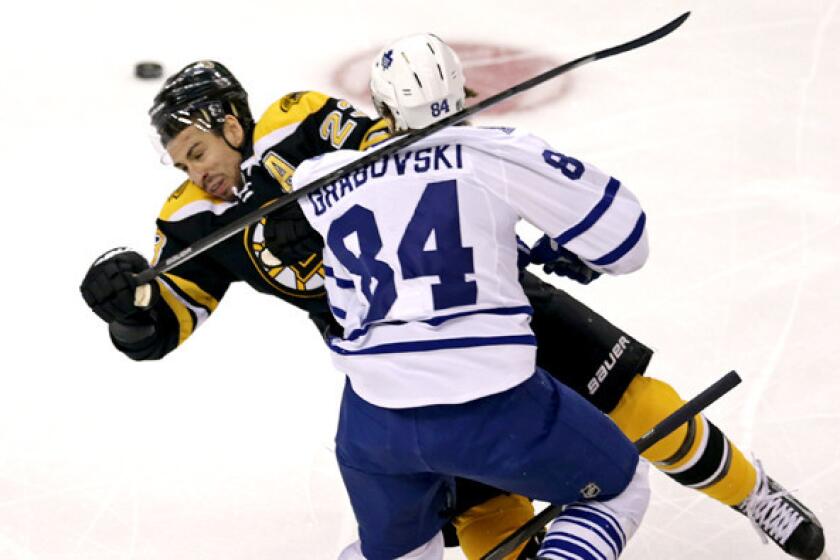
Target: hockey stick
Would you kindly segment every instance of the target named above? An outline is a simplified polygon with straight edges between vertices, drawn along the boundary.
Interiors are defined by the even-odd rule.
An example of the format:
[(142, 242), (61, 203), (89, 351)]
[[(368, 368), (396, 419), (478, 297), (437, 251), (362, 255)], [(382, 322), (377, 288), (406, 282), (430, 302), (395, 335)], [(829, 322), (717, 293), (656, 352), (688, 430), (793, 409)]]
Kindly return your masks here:
[[(741, 382), (740, 376), (733, 370), (728, 373), (667, 417), (633, 443), (640, 454), (682, 425), (725, 394)], [(501, 560), (540, 531), (545, 525), (562, 512), (565, 506), (561, 505), (550, 505), (536, 516), (523, 525), (493, 549), (481, 558), (481, 560)]]
[(392, 154), (447, 127), (462, 121), (473, 115), (520, 93), (585, 64), (632, 50), (653, 42), (669, 34), (679, 27), (691, 13), (687, 12), (667, 24), (643, 36), (619, 45), (595, 52), (559, 66), (511, 87), (482, 101), (453, 114), (423, 129), (410, 132), (385, 146), (373, 151), (354, 161), (293, 192), (247, 214), (152, 267), (136, 275), (137, 284), (147, 283), (157, 276), (172, 269), (221, 242), (280, 208), (388, 155)]

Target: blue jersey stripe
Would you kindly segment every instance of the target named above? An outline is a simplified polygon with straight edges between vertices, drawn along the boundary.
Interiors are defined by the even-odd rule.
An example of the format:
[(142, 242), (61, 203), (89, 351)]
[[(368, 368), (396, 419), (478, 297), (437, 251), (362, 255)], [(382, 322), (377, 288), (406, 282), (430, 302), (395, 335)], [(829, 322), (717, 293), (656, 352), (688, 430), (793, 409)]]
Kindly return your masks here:
[(632, 250), (641, 238), (644, 231), (646, 220), (646, 214), (642, 212), (629, 236), (614, 250), (599, 258), (590, 262), (595, 265), (608, 265), (614, 263)]
[(545, 554), (545, 558), (548, 560), (553, 560), (557, 559), (564, 560), (582, 560), (580, 556), (575, 555), (571, 555), (570, 553), (558, 550), (559, 549), (547, 549), (541, 548), (540, 550), (541, 554)]
[(611, 205), (620, 186), (620, 182), (614, 178), (610, 178), (603, 195), (601, 199), (584, 219), (555, 238), (555, 241), (562, 246), (585, 232), (589, 229), (604, 215)]
[(553, 538), (553, 535), (548, 535), (540, 548), (542, 552), (555, 554), (564, 552), (570, 555), (574, 558), (582, 560), (605, 560), (603, 555), (597, 556), (587, 548), (564, 538)]
[[(564, 515), (571, 513), (569, 512), (587, 513), (593, 516), (580, 515), (581, 518), (589, 519), (594, 522), (596, 522), (607, 530), (611, 530), (615, 532), (616, 542), (622, 543), (622, 547), (626, 545), (627, 539), (625, 534), (621, 525), (615, 517), (603, 509), (593, 507), (582, 503), (578, 503), (568, 508)], [(598, 516), (601, 518), (601, 522), (596, 521)]]
[(586, 539), (578, 535), (562, 531), (549, 531), (545, 539), (544, 544), (551, 546), (556, 546), (565, 547), (570, 542), (586, 551), (593, 556), (601, 560), (607, 560), (606, 555), (602, 552), (593, 544)]
[(330, 306), (331, 311), (336, 318), (341, 319), (345, 319), (346, 317), (346, 313), (343, 309), (332, 306)]
[(324, 265), (324, 270), (327, 277), (333, 278), (338, 286), (338, 287), (343, 288), (355, 288), (354, 281), (350, 280), (336, 277), (334, 274), (334, 270), (330, 267)]
[(471, 315), (478, 314), (509, 315), (524, 314), (533, 315), (533, 308), (530, 306), (517, 306), (519, 307), (499, 308), (489, 309), (485, 310), (467, 311), (445, 316), (437, 317), (422, 321), (432, 326), (437, 326), (449, 320)]
[(549, 549), (548, 552), (552, 555), (544, 557), (547, 559), (554, 560), (555, 557), (564, 560), (584, 560), (580, 556), (574, 555), (574, 556), (567, 552), (562, 551), (555, 549)]
[[(510, 315), (522, 314), (533, 315), (533, 308), (530, 306), (517, 306), (466, 311), (421, 321), (432, 326), (437, 326), (449, 320), (477, 314)], [(381, 326), (394, 326), (407, 324), (405, 321), (392, 321), (388, 322), (381, 322), (369, 324), (359, 329), (353, 331), (344, 337), (345, 340), (352, 341), (366, 334), (372, 327)]]
[(609, 532), (601, 525), (593, 521), (588, 523), (573, 519), (569, 516), (564, 514), (561, 523), (580, 527), (597, 536), (610, 547), (615, 557), (618, 557), (623, 547), (622, 543), (615, 540), (617, 534), (615, 531)]
[(483, 337), (470, 337), (389, 343), (383, 344), (354, 351), (345, 349), (336, 345), (334, 341), (339, 340), (334, 337), (329, 343), (330, 348), (335, 352), (342, 355), (359, 355), (419, 352), (445, 349), (464, 348), (503, 345), (527, 345), (536, 346), (536, 338), (532, 335), (513, 335), (509, 336)]
[(547, 560), (586, 560), (577, 555), (574, 555), (567, 551), (560, 550), (555, 548), (540, 548), (540, 558), (544, 558)]

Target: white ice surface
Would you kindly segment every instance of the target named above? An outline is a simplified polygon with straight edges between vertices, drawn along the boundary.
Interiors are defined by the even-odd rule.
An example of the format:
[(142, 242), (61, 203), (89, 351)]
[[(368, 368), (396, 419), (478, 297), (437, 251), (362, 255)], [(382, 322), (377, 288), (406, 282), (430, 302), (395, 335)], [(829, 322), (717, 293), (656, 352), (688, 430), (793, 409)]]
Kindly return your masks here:
[[(6, 194), (3, 208), (2, 355), (0, 378), (0, 560), (329, 559), (354, 536), (354, 523), (332, 458), (332, 438), (341, 380), (304, 315), (237, 285), (194, 339), (159, 363), (132, 363), (110, 347), (104, 326), (84, 306), (77, 287), (92, 258), (114, 245), (129, 245), (150, 255), (155, 215), (166, 196), (181, 180), (177, 171), (159, 166), (146, 138), (146, 109), (160, 82), (142, 83), (131, 76), (134, 61), (160, 59), (171, 72), (195, 58), (221, 58), (249, 88), (256, 111), (287, 90), (320, 89), (339, 95), (329, 77), (337, 60), (410, 32), (431, 29), (448, 40), (502, 42), (567, 60), (642, 34), (690, 8), (694, 13), (683, 29), (657, 44), (574, 71), (565, 98), (533, 110), (481, 123), (523, 126), (615, 175), (632, 187), (648, 210), (652, 252), (648, 266), (633, 276), (564, 287), (658, 351), (649, 370), (690, 396), (729, 369), (738, 369), (745, 383), (708, 411), (710, 417), (821, 516), (834, 557), (840, 556), (840, 356), (840, 300), (834, 275), (840, 273), (840, 21), (837, 0), (570, 2), (549, 0), (386, 2), (149, 1), (128, 3), (82, 0), (75, 2), (21, 2), (5, 7), (0, 30), (0, 169)], [(762, 546), (745, 519), (653, 473), (654, 499), (645, 523), (625, 555), (626, 559), (783, 558), (773, 545)]]

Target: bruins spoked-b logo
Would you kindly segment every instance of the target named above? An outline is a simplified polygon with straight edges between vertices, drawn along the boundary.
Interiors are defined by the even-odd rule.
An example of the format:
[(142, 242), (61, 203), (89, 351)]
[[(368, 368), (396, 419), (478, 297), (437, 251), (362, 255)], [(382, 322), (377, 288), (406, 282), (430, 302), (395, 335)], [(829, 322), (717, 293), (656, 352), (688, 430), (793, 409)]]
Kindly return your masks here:
[(280, 261), (265, 248), (263, 228), (265, 223), (264, 217), (260, 222), (246, 229), (245, 241), (249, 249), (248, 253), (254, 265), (268, 283), (282, 293), (293, 296), (306, 298), (311, 297), (321, 297), (324, 292), (324, 273), (321, 256), (317, 254), (313, 254), (303, 261), (295, 263), (284, 263)]
[(298, 103), (305, 92), (294, 92), (284, 96), (280, 99), (279, 104), (280, 109), (284, 112), (288, 112), (292, 107)]

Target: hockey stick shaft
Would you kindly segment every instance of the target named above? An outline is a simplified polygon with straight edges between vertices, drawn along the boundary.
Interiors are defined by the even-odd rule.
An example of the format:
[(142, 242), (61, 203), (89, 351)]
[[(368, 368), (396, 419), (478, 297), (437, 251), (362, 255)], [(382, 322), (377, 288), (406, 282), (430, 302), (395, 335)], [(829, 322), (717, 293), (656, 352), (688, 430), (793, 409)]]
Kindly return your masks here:
[(679, 27), (691, 13), (687, 12), (667, 24), (643, 36), (619, 45), (595, 52), (554, 68), (502, 91), (433, 124), (423, 129), (413, 131), (382, 147), (372, 151), (351, 163), (346, 165), (299, 189), (245, 215), (150, 268), (137, 274), (136, 279), (139, 284), (146, 283), (216, 245), (282, 207), (380, 159), (396, 152), (447, 127), (463, 121), (473, 115), (520, 93), (585, 64), (635, 49), (653, 42), (669, 34)]
[[(640, 454), (669, 434), (687, 422), (697, 414), (724, 395), (741, 382), (740, 376), (733, 370), (722, 377), (717, 381), (660, 422), (653, 428), (633, 443)], [(519, 528), (484, 556), (480, 560), (502, 560), (540, 531), (547, 524), (561, 513), (565, 506), (552, 504)]]
[(742, 378), (734, 370), (729, 372), (703, 391), (656, 425), (656, 426), (633, 443), (640, 454), (647, 450), (663, 438), (687, 422), (696, 415), (740, 383)]

